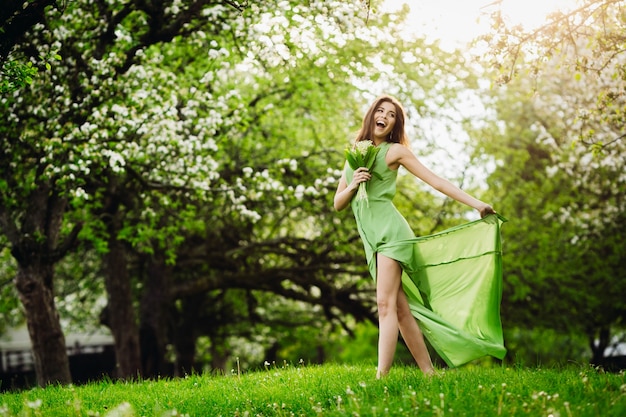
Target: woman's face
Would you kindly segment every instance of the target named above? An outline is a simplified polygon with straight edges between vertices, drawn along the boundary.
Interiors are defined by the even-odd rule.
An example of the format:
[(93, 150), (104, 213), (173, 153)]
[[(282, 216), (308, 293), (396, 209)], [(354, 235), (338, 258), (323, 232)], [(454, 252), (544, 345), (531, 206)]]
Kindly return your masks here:
[(374, 124), (374, 137), (385, 141), (392, 131), (396, 121), (396, 110), (395, 105), (390, 102), (383, 102), (375, 109), (373, 118)]

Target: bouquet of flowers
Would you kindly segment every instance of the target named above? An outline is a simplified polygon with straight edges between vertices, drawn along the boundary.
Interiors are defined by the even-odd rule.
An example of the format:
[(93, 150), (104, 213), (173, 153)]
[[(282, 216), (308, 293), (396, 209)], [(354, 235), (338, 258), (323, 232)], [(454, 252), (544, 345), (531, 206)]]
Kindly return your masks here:
[[(355, 170), (361, 167), (366, 167), (370, 173), (378, 179), (382, 179), (379, 174), (372, 171), (372, 168), (376, 158), (376, 156), (380, 148), (375, 147), (371, 140), (364, 140), (356, 143), (352, 149), (346, 149), (345, 152), (346, 159), (351, 168)], [(357, 201), (364, 200), (368, 201), (367, 199), (366, 182), (359, 183), (359, 188), (357, 192)]]

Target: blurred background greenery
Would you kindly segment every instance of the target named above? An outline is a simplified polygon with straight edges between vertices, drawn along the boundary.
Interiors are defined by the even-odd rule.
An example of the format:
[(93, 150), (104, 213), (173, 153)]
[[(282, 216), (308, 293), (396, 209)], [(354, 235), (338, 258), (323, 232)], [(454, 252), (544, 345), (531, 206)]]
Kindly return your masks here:
[[(372, 1), (258, 1), (175, 0), (138, 2), (81, 0), (62, 4), (53, 1), (13, 3), (0, 22), (1, 111), (0, 128), (0, 333), (27, 324), (35, 357), (37, 384), (72, 380), (63, 334), (78, 332), (110, 333), (117, 360), (115, 376), (181, 375), (193, 371), (228, 372), (236, 368), (255, 369), (268, 362), (376, 361), (376, 319), (373, 288), (351, 212), (333, 212), (332, 196), (343, 165), (343, 150), (349, 145), (370, 102), (382, 92), (396, 96), (405, 106), (413, 150), (430, 168), (495, 206), (510, 221), (503, 226), (504, 282), (502, 313), (509, 364), (554, 365), (569, 362), (603, 364), (623, 341), (626, 306), (625, 247), (625, 70), (624, 1), (583, 0), (549, 13), (528, 29), (507, 16), (506, 1), (476, 5), (485, 29), (452, 48), (421, 28), (408, 6)], [(440, 197), (409, 176), (401, 175), (396, 202), (418, 235), (429, 234), (478, 217), (465, 207)], [(403, 350), (397, 360), (411, 361)]]

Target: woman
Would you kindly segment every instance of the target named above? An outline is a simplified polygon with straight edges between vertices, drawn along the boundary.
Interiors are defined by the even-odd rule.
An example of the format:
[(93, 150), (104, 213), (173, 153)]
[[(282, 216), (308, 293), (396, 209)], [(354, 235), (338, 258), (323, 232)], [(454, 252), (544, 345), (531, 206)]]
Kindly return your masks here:
[[(412, 314), (402, 283), (403, 270), (411, 269), (410, 265), (419, 262), (419, 254), (409, 245), (387, 245), (392, 242), (407, 241), (415, 237), (409, 225), (392, 203), (398, 167), (402, 166), (415, 176), (447, 196), (478, 210), (481, 217), (495, 213), (491, 206), (469, 195), (448, 181), (438, 176), (421, 164), (409, 148), (404, 126), (405, 116), (403, 108), (395, 98), (386, 95), (378, 98), (367, 112), (355, 141), (371, 140), (380, 149), (372, 170), (381, 176), (374, 178), (366, 168), (359, 168), (353, 171), (347, 163), (334, 197), (334, 208), (339, 211), (352, 205), (361, 237), (364, 243), (370, 270), (376, 282), (376, 297), (379, 319), (379, 333), (377, 378), (387, 375), (391, 367), (396, 348), (399, 331), (421, 370), (428, 375), (434, 372), (432, 362), (419, 326)], [(360, 184), (368, 181), (367, 187), (368, 199), (366, 205), (354, 198)]]

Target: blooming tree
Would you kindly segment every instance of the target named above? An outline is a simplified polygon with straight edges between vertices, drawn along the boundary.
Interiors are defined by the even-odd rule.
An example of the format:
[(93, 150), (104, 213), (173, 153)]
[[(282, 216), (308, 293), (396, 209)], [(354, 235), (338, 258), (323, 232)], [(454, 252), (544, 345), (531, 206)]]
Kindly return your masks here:
[(529, 86), (529, 90), (541, 93), (541, 78), (550, 73), (549, 67), (558, 61), (564, 73), (581, 82), (592, 79), (586, 86), (593, 98), (576, 105), (577, 113), (574, 120), (577, 124), (579, 142), (594, 152), (601, 152), (603, 148), (623, 143), (626, 136), (624, 114), (626, 99), (624, 91), (626, 76), (624, 49), (626, 38), (624, 33), (623, 0), (584, 0), (571, 10), (555, 12), (548, 16), (544, 24), (532, 30), (510, 25), (499, 9), (494, 10), (491, 17), (492, 31), (479, 39), (488, 47), (487, 64), (499, 72), (498, 83), (505, 84), (522, 78), (531, 77), (539, 81)]
[[(116, 1), (74, 1), (60, 14), (50, 11), (13, 51), (39, 57), (56, 51), (63, 59), (23, 89), (3, 97), (0, 103), (7, 116), (0, 124), (1, 157), (9, 163), (0, 167), (0, 225), (17, 262), (16, 286), (25, 312), (35, 354), (39, 384), (70, 379), (55, 298), (55, 265), (79, 247), (90, 252), (83, 264), (85, 277), (99, 277), (94, 268), (101, 268), (108, 300), (103, 319), (114, 335), (120, 377), (150, 368), (157, 373), (169, 342), (192, 358), (198, 332), (220, 339), (226, 329), (245, 336), (245, 329), (232, 329), (233, 321), (215, 319), (233, 304), (223, 302), (233, 290), (246, 295), (236, 306), (248, 323), (278, 320), (267, 311), (297, 311), (295, 323), (310, 323), (321, 314), (347, 328), (346, 311), (360, 319), (373, 318), (368, 288), (358, 279), (357, 233), (331, 211), (329, 197), (340, 174), (341, 152), (359, 121), (364, 97), (356, 86), (384, 86), (405, 99), (414, 114), (433, 111), (426, 97), (452, 98), (454, 89), (461, 86), (461, 62), (452, 56), (439, 57), (419, 41), (398, 40), (391, 48), (394, 16), (382, 16), (377, 24), (359, 2), (293, 2), (241, 4), (228, 1), (172, 1), (140, 4)], [(63, 268), (63, 289), (70, 289), (75, 267)], [(213, 325), (194, 324), (197, 316), (212, 313)], [(458, 84), (438, 82), (426, 76), (431, 72)], [(189, 328), (176, 339), (167, 333)], [(183, 324), (168, 328), (173, 319)], [(156, 347), (152, 353), (141, 347)]]

